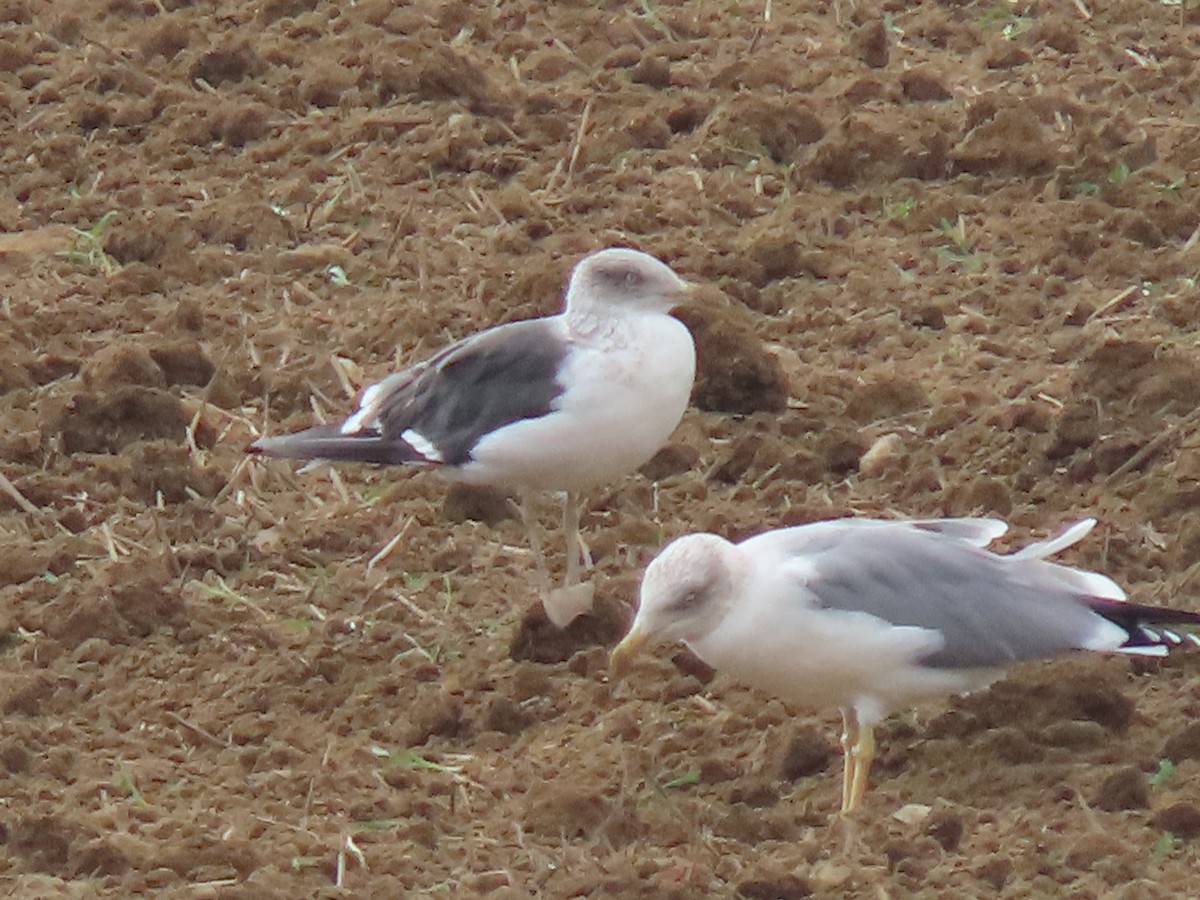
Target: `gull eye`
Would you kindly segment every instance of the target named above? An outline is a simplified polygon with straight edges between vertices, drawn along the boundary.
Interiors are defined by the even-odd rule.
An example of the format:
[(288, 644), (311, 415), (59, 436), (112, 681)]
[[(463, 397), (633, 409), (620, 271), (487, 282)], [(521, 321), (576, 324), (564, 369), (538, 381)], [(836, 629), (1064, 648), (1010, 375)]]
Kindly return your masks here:
[(701, 604), (704, 595), (699, 589), (690, 589), (679, 596), (671, 605), (672, 611), (681, 613), (691, 611)]

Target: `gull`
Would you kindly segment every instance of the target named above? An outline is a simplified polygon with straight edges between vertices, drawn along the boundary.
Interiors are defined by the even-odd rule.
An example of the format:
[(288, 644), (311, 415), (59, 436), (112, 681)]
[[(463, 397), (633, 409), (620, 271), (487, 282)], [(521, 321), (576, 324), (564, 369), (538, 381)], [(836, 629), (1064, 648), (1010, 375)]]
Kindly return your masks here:
[(711, 533), (690, 534), (673, 541), (648, 565), (642, 581), (639, 606), (629, 631), (611, 653), (610, 666), (615, 678), (627, 672), (632, 655), (646, 644), (682, 641), (710, 666), (804, 709), (840, 708), (843, 721), (843, 814), (861, 804), (875, 750), (874, 727), (891, 714), (923, 700), (980, 689), (1002, 676), (1005, 665), (1081, 650), (1163, 656), (1171, 645), (1200, 644), (1198, 636), (1152, 625), (1200, 625), (1200, 613), (1126, 602), (1124, 591), (1105, 575), (1052, 562), (1047, 558), (1084, 538), (1096, 520), (1081, 520), (1057, 536), (1004, 556), (985, 548), (1008, 529), (1002, 520), (979, 518), (906, 521), (844, 519), (770, 531), (735, 544)]
[(669, 313), (692, 288), (658, 258), (627, 248), (607, 248), (583, 257), (571, 272), (561, 314), (500, 325), (458, 341), (425, 360), (364, 389), (357, 410), (339, 424), (319, 425), (294, 434), (260, 438), (249, 451), (275, 457), (409, 466), (433, 470), (451, 481), (516, 490), (520, 496), (534, 554), (542, 573), (546, 567), (530, 515), (530, 494), (535, 491), (565, 492), (564, 525), (567, 549), (562, 611), (547, 603), (547, 613), (561, 626), (591, 602), (590, 589), (571, 599), (570, 589), (580, 581), (580, 494), (633, 472), (659, 451), (679, 422), (690, 399), (695, 373), (695, 351), (690, 331)]

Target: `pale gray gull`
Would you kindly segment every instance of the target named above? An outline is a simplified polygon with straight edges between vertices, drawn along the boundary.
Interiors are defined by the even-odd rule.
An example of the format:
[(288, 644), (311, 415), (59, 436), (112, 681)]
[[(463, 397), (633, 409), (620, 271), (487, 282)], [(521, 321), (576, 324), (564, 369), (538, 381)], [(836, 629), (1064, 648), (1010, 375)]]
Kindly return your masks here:
[(1052, 562), (1047, 558), (1084, 538), (1096, 523), (1092, 518), (1076, 523), (1060, 535), (1006, 555), (984, 549), (1008, 529), (996, 519), (970, 518), (914, 521), (843, 519), (766, 532), (737, 544), (703, 532), (672, 541), (649, 565), (642, 581), (639, 606), (629, 632), (610, 654), (614, 677), (622, 676), (636, 650), (652, 643), (684, 642), (709, 666), (806, 710), (839, 707), (844, 721), (842, 812), (855, 809), (863, 798), (874, 753), (874, 727), (892, 713), (926, 699), (979, 689), (1001, 676), (1006, 665), (1080, 650), (1160, 655), (1173, 645), (1200, 643), (1196, 635), (1156, 625), (1200, 626), (1200, 613), (1126, 602), (1124, 591), (1105, 575)]
[[(358, 409), (340, 424), (321, 425), (293, 434), (259, 439), (249, 449), (269, 456), (411, 466), (431, 469), (454, 481), (517, 490), (528, 521), (530, 491), (565, 491), (564, 518), (567, 545), (565, 589), (579, 584), (581, 494), (633, 472), (660, 451), (682, 417), (691, 395), (695, 371), (695, 349), (689, 330), (668, 312), (682, 301), (691, 286), (655, 257), (631, 249), (610, 247), (582, 258), (571, 273), (561, 314), (497, 326), (450, 345), (432, 357), (364, 389)], [(558, 616), (549, 602), (546, 610), (561, 624), (579, 610), (577, 591)], [(540, 568), (544, 564), (532, 521), (528, 527)]]

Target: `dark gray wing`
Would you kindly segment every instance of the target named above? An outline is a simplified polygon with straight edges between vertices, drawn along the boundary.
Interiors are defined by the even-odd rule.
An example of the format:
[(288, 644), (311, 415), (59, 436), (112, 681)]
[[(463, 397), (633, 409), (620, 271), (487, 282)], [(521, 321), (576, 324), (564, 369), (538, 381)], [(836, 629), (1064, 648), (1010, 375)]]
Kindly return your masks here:
[(547, 415), (564, 389), (557, 379), (569, 346), (551, 320), (537, 319), (500, 326), (453, 344), (423, 363), (391, 376), (364, 391), (359, 410), (340, 426), (320, 426), (292, 435), (260, 439), (251, 449), (268, 455), (392, 464), (415, 462), (461, 466), (471, 459), (471, 450), (482, 436), (514, 422)]
[(557, 379), (569, 345), (548, 320), (533, 320), (497, 327), (446, 349), (414, 371), (413, 377), (389, 389), (385, 385), (379, 398), (379, 431), (385, 439), (397, 440), (411, 430), (435, 448), (445, 464), (458, 465), (469, 462), (471, 450), (482, 436), (519, 420), (537, 418), (549, 413), (564, 387)]
[(921, 529), (895, 525), (831, 532), (805, 555), (806, 585), (821, 607), (865, 612), (896, 625), (921, 627), (939, 632), (945, 641), (940, 649), (920, 661), (934, 668), (990, 668), (1014, 661), (1041, 658), (1088, 646), (1104, 626), (1100, 618), (1088, 605), (1088, 597), (1070, 587), (1079, 580), (1061, 571), (1067, 568), (1041, 559), (1004, 557), (959, 539)]

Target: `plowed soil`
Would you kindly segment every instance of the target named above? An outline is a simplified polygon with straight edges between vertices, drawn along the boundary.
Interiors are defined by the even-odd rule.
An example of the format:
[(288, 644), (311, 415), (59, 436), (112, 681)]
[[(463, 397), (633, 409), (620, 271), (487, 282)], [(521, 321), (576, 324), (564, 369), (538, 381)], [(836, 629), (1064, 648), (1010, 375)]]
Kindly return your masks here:
[[(1200, 608), (1200, 11), (1192, 0), (977, 2), (427, 2), (300, 0), (2, 0), (0, 7), (0, 468), (15, 490), (0, 491), (0, 875), (7, 896), (317, 897), (356, 896), (631, 897), (1190, 896), (1200, 861), (1200, 653), (1154, 662), (1079, 657), (1023, 668), (989, 691), (900, 715), (887, 724), (865, 809), (841, 821), (836, 712), (814, 718), (719, 678), (677, 648), (648, 659), (614, 694), (604, 660), (628, 619), (640, 569), (669, 536), (701, 529), (732, 536), (839, 515), (1001, 515), (1017, 544), (1089, 515), (1101, 524), (1067, 559), (1108, 572), (1139, 601)], [(556, 310), (565, 273), (582, 253), (614, 243), (646, 249), (707, 289), (683, 316), (699, 338), (701, 371), (694, 403), (668, 449), (645, 470), (596, 494), (585, 517), (599, 607), (563, 633), (546, 625), (522, 527), (503, 502), (450, 492), (435, 476), (357, 467), (308, 471), (244, 456), (253, 437), (347, 413), (360, 386), (479, 327)], [(553, 497), (538, 512), (561, 567)]]

